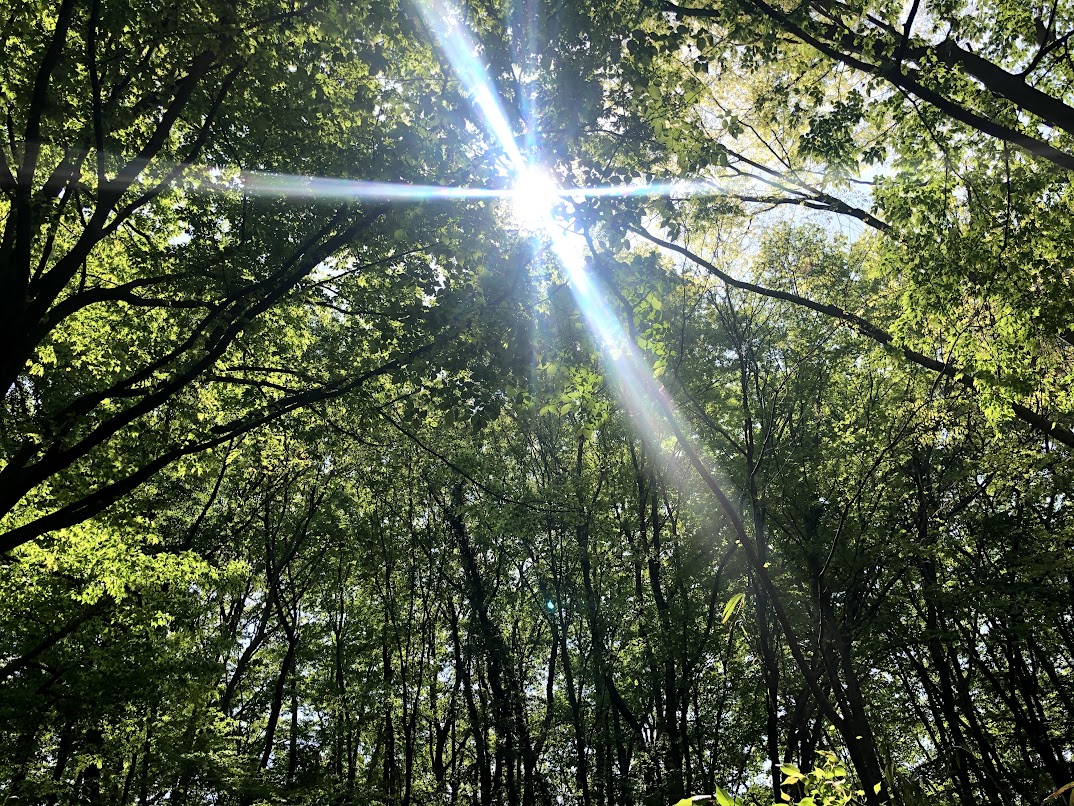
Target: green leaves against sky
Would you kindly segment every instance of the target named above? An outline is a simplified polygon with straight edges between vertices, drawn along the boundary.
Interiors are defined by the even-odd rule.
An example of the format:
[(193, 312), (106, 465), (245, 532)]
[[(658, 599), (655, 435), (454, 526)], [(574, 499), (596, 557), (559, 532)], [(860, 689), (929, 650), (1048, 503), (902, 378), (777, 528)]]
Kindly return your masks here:
[[(806, 2), (355, 4), (11, 0), (0, 15), (0, 552), (0, 801), (57, 804), (624, 804), (745, 803), (1039, 803), (1073, 781), (1070, 451), (1074, 446), (1071, 350), (1072, 13), (1068, 3)], [(551, 207), (520, 223), (511, 207), (525, 168)]]

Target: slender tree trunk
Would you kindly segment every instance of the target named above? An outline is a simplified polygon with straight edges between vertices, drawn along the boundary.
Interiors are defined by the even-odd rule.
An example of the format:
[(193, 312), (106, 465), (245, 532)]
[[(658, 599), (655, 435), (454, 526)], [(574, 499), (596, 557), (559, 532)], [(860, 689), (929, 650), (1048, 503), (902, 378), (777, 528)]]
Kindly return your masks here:
[(294, 786), (296, 776), (298, 761), (299, 704), (297, 675), (292, 672), (290, 676), (290, 724), (288, 753), (287, 776), (286, 781), (289, 788)]
[[(55, 761), (52, 774), (52, 780), (55, 785), (59, 785), (63, 779), (68, 763), (71, 757), (74, 746), (75, 724), (73, 720), (67, 719), (61, 728)], [(50, 806), (55, 806), (59, 799), (58, 791), (49, 794), (47, 802)], [(12, 794), (17, 795), (13, 787)], [(143, 767), (145, 760), (143, 758)]]
[(141, 756), (139, 783), (139, 793), (138, 800), (139, 806), (149, 806), (149, 776), (153, 743), (153, 729), (156, 719), (156, 708), (153, 708), (146, 721), (145, 734)]
[[(493, 622), (489, 613), (491, 603), (479, 568), (469, 534), (461, 516), (463, 489), (460, 482), (453, 488), (451, 509), (448, 514), (448, 523), (456, 539), (463, 568), (466, 590), (478, 627), (478, 632), (486, 659), (496, 727), (504, 752), (499, 765), (505, 774), (509, 798), (526, 806), (530, 806), (534, 796), (533, 778), (536, 773), (536, 761), (529, 735), (521, 685), (516, 677), (510, 651), (499, 629)], [(514, 771), (520, 762), (522, 769), (522, 789), (520, 794)]]
[(275, 736), (287, 689), (287, 683), (292, 673), (296, 650), (297, 640), (289, 640), (287, 649), (276, 678), (271, 701), (268, 721), (263, 742), (263, 747), (259, 764), (260, 769), (267, 769), (273, 752), (275, 741)]
[(492, 802), (492, 767), (487, 744), (487, 732), (482, 715), (477, 706), (470, 667), (470, 658), (464, 655), (460, 634), (458, 614), (453, 603), (449, 603), (449, 612), (457, 677), (463, 681), (463, 691), (469, 718), (471, 735), (474, 741), (478, 783), (479, 798), (481, 806), (489, 806)]

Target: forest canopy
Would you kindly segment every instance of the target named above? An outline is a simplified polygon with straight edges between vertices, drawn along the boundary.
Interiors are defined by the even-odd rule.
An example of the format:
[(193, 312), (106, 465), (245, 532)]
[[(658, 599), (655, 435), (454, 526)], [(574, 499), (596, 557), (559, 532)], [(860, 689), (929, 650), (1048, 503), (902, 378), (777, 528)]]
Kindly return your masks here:
[(1074, 442), (1074, 196), (1074, 7), (1064, 0), (1022, 2), (759, 0), (524, 2), (212, 0), (164, 5), (135, 0), (7, 0), (0, 22), (0, 636), (0, 799), (11, 804), (677, 804), (844, 806), (1061, 802), (1074, 791), (1074, 524), (1067, 523)]

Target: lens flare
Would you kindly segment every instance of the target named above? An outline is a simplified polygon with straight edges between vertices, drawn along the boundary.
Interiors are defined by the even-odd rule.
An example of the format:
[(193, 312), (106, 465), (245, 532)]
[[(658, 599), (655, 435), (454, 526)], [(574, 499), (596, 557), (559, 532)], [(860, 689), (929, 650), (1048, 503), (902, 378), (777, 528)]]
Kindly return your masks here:
[(422, 18), (461, 84), (471, 95), (474, 106), (480, 114), (489, 133), (494, 137), (515, 170), (520, 171), (527, 164), (517, 144), (514, 133), (500, 102), (499, 95), (480, 58), (480, 52), (460, 25), (461, 13), (440, 0), (417, 0), (416, 6)]
[(534, 232), (544, 231), (552, 225), (554, 209), (562, 198), (562, 192), (551, 176), (536, 166), (529, 166), (518, 173), (513, 189), (511, 199), (512, 209), (516, 222), (526, 230)]
[(415, 203), (434, 200), (491, 199), (508, 197), (511, 192), (503, 189), (441, 186), (417, 184), (339, 179), (253, 172), (245, 172), (238, 181), (238, 186), (248, 195), (294, 199), (361, 200), (407, 202)]
[[(669, 433), (682, 434), (675, 406), (610, 308), (587, 266), (586, 240), (554, 219), (554, 208), (564, 198), (632, 197), (713, 195), (721, 191), (713, 184), (707, 181), (646, 183), (562, 190), (545, 171), (523, 155), (488, 74), (478, 57), (479, 52), (459, 25), (460, 14), (443, 0), (417, 0), (418, 9), (460, 82), (469, 91), (489, 133), (494, 137), (509, 162), (513, 180), (511, 201), (516, 219), (545, 239), (568, 276), (573, 294), (589, 327), (608, 357), (607, 368), (618, 380), (622, 397), (644, 437), (659, 450)], [(533, 137), (531, 120), (527, 137)]]

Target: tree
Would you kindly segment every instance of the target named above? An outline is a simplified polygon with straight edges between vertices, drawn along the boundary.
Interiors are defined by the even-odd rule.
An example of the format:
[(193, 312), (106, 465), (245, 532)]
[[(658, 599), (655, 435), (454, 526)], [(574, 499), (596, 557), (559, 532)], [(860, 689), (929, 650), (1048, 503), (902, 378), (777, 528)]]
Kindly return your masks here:
[[(352, 392), (375, 376), (402, 368), (447, 339), (452, 319), (466, 315), (449, 302), (432, 251), (464, 265), (465, 251), (447, 230), (447, 210), (392, 209), (370, 202), (264, 197), (245, 172), (415, 180), (447, 178), (466, 165), (468, 149), (455, 150), (427, 134), (437, 116), (452, 111), (451, 95), (432, 102), (424, 88), (434, 79), (427, 50), (403, 34), (409, 19), (387, 8), (356, 14), (331, 6), (260, 3), (175, 9), (162, 15), (154, 5), (69, 1), (40, 16), (29, 6), (16, 6), (4, 34), (14, 45), (0, 80), (7, 108), (7, 134), (0, 157), (3, 287), (4, 468), (0, 471), (0, 509), (7, 521), (3, 550), (94, 516), (171, 463), (209, 450), (298, 407)], [(388, 82), (382, 72), (389, 57), (401, 73)], [(327, 352), (332, 346), (361, 358), (348, 362)], [(413, 85), (399, 80), (412, 71), (419, 77)], [(429, 163), (438, 165), (438, 176), (426, 176)], [(463, 205), (449, 215), (474, 214)]]
[[(876, 230), (874, 270), (892, 284), (883, 296), (854, 293), (852, 306), (818, 288), (810, 299), (789, 288), (766, 288), (723, 268), (722, 277), (758, 293), (794, 300), (902, 353), (907, 359), (977, 390), (983, 408), (996, 423), (1016, 418), (1052, 440), (1074, 445), (1067, 418), (1069, 294), (1061, 287), (1069, 238), (1065, 225), (1069, 178), (1048, 161), (1069, 164), (1068, 136), (1056, 121), (1062, 118), (1067, 15), (1059, 5), (1043, 8), (998, 6), (985, 20), (958, 3), (920, 16), (918, 3), (905, 13), (893, 6), (835, 6), (805, 3), (789, 8), (746, 2), (662, 6), (659, 13), (640, 17), (609, 87), (605, 124), (582, 147), (586, 182), (653, 175), (707, 181), (720, 201), (599, 202), (592, 213), (619, 232), (641, 234), (712, 271), (704, 252), (678, 236), (691, 231), (695, 244), (716, 218), (753, 217), (786, 206), (825, 211), (834, 219), (857, 220)], [(644, 227), (643, 215), (654, 213), (670, 238)]]
[[(1070, 149), (1061, 122), (1068, 65), (1065, 8), (1002, 7), (980, 22), (966, 8), (735, 4), (512, 7), (479, 2), (458, 13), (475, 38), (464, 55), (486, 69), (519, 133), (563, 186), (671, 181), (653, 189), (564, 198), (554, 217), (576, 235), (525, 232), (484, 200), (390, 204), (331, 195), (368, 188), (303, 176), (502, 187), (513, 169), (481, 131), (487, 100), (437, 64), (429, 17), (404, 6), (355, 12), (328, 5), (152, 9), (72, 0), (46, 13), (15, 6), (4, 31), (14, 56), (0, 71), (9, 115), (3, 236), (16, 294), (3, 323), (19, 345), (6, 390), (0, 491), (9, 496), (0, 590), (0, 798), (46, 803), (452, 803), (613, 806), (683, 802), (695, 791), (742, 803), (999, 804), (1040, 801), (1074, 777), (1066, 744), (1074, 714), (1069, 429), (1068, 178), (1055, 166)], [(545, 42), (526, 51), (543, 10)]]

